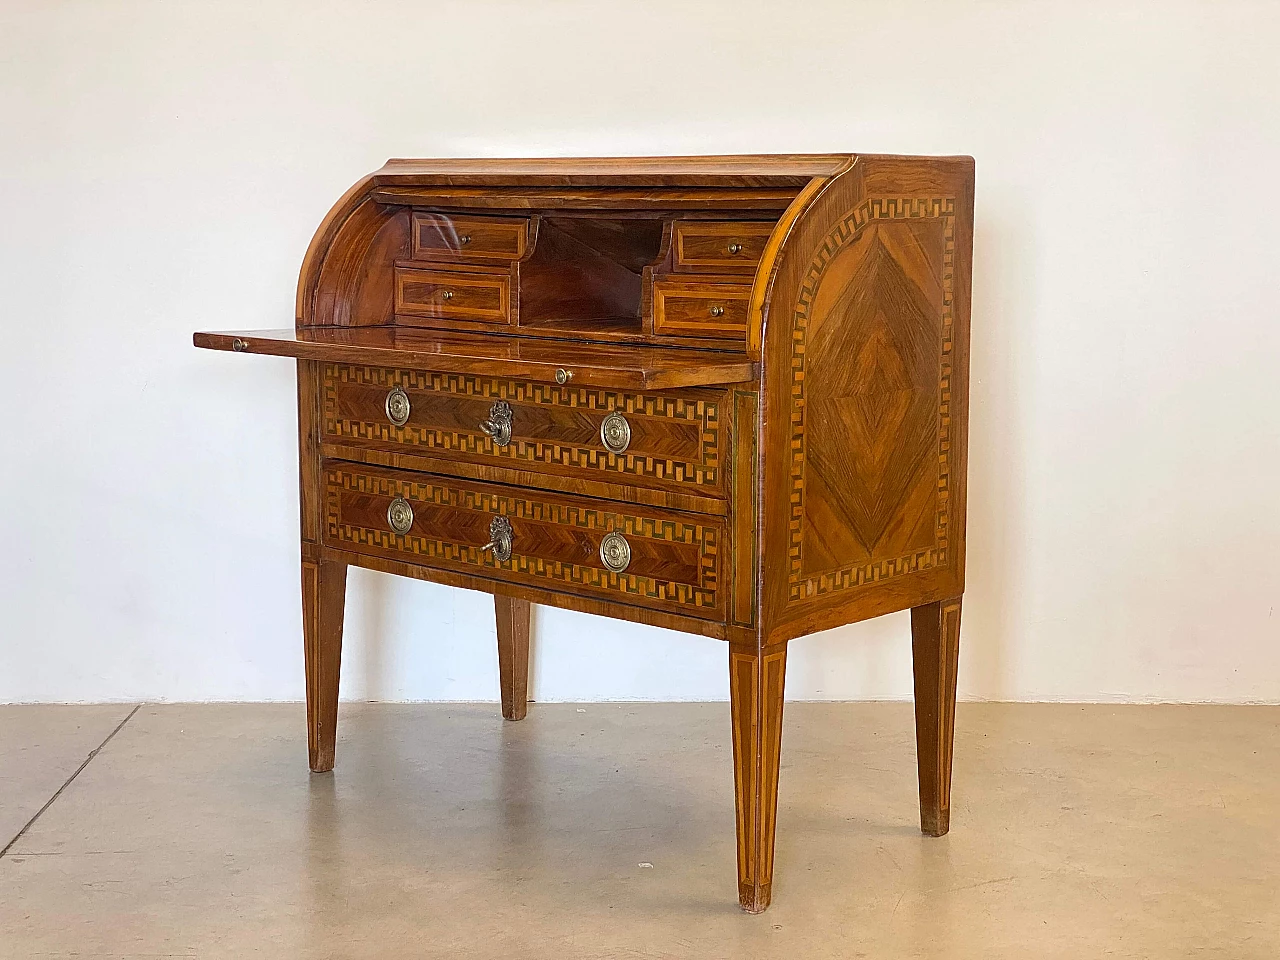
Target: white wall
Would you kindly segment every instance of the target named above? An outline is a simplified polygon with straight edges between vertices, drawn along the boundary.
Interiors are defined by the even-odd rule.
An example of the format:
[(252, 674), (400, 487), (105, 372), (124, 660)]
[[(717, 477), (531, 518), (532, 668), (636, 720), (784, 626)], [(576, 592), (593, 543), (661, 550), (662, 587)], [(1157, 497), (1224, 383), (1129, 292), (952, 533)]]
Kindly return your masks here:
[[(969, 571), (960, 683), (969, 698), (1280, 700), (1280, 573), (1277, 256), (1280, 245), (1280, 4), (1264, 2), (839, 2), (593, 4), (572, 2), (0, 2), (0, 290), (3, 294), (0, 401), (5, 429), (0, 500), (0, 701), (301, 698), (293, 365), (192, 349), (193, 329), (290, 326), (297, 269), (311, 233), (336, 196), (388, 156), (591, 155), (833, 150), (973, 154), (977, 161)], [(498, 691), (488, 597), (354, 571), (350, 590), (343, 696), (388, 699), (485, 699)], [(726, 654), (719, 642), (539, 608), (533, 686), (536, 699), (726, 697)], [(907, 617), (905, 613), (793, 643), (787, 692), (795, 698), (903, 698), (911, 691)]]

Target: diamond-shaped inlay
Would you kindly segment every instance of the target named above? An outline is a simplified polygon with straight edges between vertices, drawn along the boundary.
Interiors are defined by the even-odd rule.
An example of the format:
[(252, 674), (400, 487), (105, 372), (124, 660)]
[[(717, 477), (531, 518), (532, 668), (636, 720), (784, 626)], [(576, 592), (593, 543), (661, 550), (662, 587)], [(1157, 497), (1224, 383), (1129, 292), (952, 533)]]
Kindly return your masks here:
[(864, 202), (838, 225), (820, 246), (798, 299), (793, 336), (793, 442), (789, 592), (792, 600), (927, 568), (945, 561), (949, 474), (949, 397), (954, 203), (950, 200), (873, 200)]

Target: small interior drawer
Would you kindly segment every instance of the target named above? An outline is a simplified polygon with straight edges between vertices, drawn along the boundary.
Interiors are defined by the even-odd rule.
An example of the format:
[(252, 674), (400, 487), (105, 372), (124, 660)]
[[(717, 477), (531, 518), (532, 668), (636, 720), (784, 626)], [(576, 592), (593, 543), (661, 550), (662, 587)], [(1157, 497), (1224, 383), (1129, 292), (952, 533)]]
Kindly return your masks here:
[(698, 221), (682, 220), (674, 222), (674, 261), (676, 270), (719, 273), (754, 273), (774, 224), (770, 222), (734, 221)]
[(745, 339), (751, 286), (744, 283), (729, 283), (687, 279), (663, 279), (654, 281), (653, 294), (654, 333), (661, 335), (713, 338)]
[(395, 277), (395, 313), (426, 317), (461, 319), (500, 324), (510, 323), (510, 276), (506, 273), (483, 273), (397, 267)]
[(529, 221), (522, 218), (476, 217), (456, 217), (434, 212), (415, 211), (412, 216), (412, 258), (417, 259), (450, 259), (512, 261), (522, 259), (528, 248)]

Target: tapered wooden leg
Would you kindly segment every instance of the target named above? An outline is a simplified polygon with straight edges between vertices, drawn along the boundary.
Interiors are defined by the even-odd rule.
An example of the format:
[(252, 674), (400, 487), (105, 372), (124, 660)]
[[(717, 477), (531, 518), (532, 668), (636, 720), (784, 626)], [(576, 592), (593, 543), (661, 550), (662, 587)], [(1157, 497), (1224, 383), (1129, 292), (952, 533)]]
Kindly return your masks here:
[(736, 796), (737, 866), (740, 905), (748, 912), (760, 913), (769, 906), (771, 895), (786, 656), (786, 643), (763, 647), (755, 645), (730, 643), (730, 685)]
[(914, 687), (921, 829), (924, 834), (937, 837), (949, 831), (950, 800), (961, 604), (960, 597), (912, 608), (911, 615), (913, 649)]
[(502, 716), (509, 720), (522, 720), (527, 714), (527, 695), (531, 605), (528, 601), (494, 595), (497, 626), (497, 636), (501, 689)]
[(304, 560), (302, 567), (304, 634), (309, 761), (312, 772), (331, 771), (334, 764), (342, 634), (347, 570), (346, 564), (326, 560), (315, 562)]

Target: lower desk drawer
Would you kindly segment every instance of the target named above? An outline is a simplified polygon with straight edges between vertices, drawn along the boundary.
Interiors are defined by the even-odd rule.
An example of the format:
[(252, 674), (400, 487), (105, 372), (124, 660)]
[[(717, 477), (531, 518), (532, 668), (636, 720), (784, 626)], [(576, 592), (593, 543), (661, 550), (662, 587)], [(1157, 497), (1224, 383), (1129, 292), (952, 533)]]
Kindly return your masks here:
[(723, 498), (728, 414), (722, 389), (689, 389), (664, 393), (644, 393), (359, 365), (325, 364), (322, 370), (322, 437), (328, 443), (375, 448), (405, 454), (476, 463), (716, 498)]
[(353, 552), (512, 583), (620, 602), (703, 619), (724, 619), (725, 598), (720, 567), (725, 526), (719, 518), (455, 479), (413, 472), (388, 470), (333, 460), (324, 462), (324, 534), (327, 545)]

